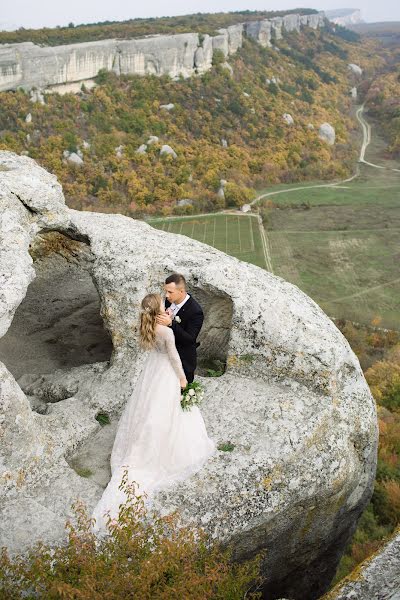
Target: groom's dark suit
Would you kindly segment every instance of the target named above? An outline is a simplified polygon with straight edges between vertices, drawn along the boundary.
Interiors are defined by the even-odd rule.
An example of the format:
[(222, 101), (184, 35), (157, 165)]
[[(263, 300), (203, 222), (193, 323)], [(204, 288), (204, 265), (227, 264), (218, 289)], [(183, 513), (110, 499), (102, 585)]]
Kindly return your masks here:
[[(194, 378), (194, 373), (197, 363), (197, 354), (196, 349), (199, 344), (196, 341), (204, 320), (204, 315), (201, 307), (191, 295), (183, 306), (176, 313), (175, 317), (179, 317), (180, 321), (173, 319), (171, 326), (175, 337), (175, 344), (179, 355), (181, 359), (183, 368), (187, 379), (190, 384)], [(171, 304), (167, 299), (164, 307), (169, 308)]]

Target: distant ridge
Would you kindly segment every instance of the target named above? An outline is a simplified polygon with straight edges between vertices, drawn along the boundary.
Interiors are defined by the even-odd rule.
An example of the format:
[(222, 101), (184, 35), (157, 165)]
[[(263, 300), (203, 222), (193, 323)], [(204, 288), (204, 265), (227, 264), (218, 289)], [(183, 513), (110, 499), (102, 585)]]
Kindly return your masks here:
[(347, 26), (353, 24), (359, 23), (363, 23), (360, 9), (356, 8), (342, 8), (344, 9), (325, 10), (324, 13), (327, 19), (336, 24), (343, 26)]

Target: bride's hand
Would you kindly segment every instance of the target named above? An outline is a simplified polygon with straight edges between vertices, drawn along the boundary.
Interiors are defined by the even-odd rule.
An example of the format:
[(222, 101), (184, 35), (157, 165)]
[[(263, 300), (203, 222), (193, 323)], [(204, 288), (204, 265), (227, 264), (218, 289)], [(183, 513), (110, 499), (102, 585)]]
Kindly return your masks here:
[(181, 389), (187, 388), (186, 387), (188, 383), (186, 379), (187, 378), (181, 378), (180, 381), (180, 385)]

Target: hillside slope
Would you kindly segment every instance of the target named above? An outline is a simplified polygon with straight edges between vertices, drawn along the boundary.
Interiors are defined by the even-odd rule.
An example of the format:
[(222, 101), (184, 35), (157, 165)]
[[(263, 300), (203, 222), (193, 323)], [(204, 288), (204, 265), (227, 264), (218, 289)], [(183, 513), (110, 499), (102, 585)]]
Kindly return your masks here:
[[(355, 84), (347, 63), (359, 63), (364, 70), (374, 69), (379, 63), (369, 42), (346, 41), (329, 27), (319, 31), (307, 30), (288, 34), (272, 48), (264, 48), (249, 39), (230, 61), (233, 73), (227, 68), (220, 53), (215, 51), (213, 69), (200, 77), (177, 81), (164, 77), (117, 76), (103, 71), (97, 78), (98, 85), (77, 95), (48, 95), (45, 105), (31, 102), (28, 94), (20, 90), (0, 94), (0, 149), (27, 153), (60, 178), (70, 207), (123, 213), (134, 216), (208, 210), (241, 204), (251, 197), (253, 188), (268, 184), (306, 179), (341, 177), (349, 173), (355, 156), (352, 134), (356, 127), (348, 116), (351, 106), (349, 88)], [(324, 122), (330, 122), (336, 130), (336, 145), (330, 146), (318, 139), (318, 128)], [(64, 151), (75, 152), (82, 151), (83, 165), (71, 165), (63, 155)], [(159, 137), (141, 154), (136, 150), (148, 140), (150, 135)], [(177, 156), (159, 154), (164, 144), (171, 146)], [(217, 193), (222, 179), (228, 181), (224, 199)], [(290, 126), (284, 119), (283, 114), (291, 114), (294, 122)], [(176, 206), (179, 199), (190, 199), (184, 207)], [(170, 111), (160, 107), (168, 104), (175, 105)]]

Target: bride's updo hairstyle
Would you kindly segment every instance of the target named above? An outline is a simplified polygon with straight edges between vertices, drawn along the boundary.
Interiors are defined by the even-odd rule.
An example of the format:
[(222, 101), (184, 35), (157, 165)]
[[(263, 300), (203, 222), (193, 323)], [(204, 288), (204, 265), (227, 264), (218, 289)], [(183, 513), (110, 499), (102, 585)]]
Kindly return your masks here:
[(145, 349), (152, 349), (155, 344), (156, 316), (160, 313), (160, 307), (162, 300), (161, 296), (158, 294), (148, 294), (143, 299), (141, 303), (139, 333), (140, 331), (140, 344)]

